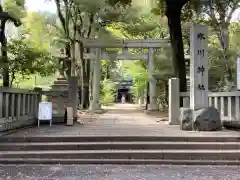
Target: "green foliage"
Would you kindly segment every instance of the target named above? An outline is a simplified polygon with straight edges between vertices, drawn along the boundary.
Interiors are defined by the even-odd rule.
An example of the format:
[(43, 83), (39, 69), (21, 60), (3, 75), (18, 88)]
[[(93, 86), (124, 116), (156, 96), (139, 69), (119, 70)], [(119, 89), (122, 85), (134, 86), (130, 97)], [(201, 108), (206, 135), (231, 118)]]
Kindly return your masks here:
[(21, 30), (22, 35), (26, 37), (25, 41), (32, 47), (44, 51), (52, 52), (53, 48), (52, 44), (53, 44), (54, 37), (52, 36), (56, 31), (54, 27), (49, 24), (48, 23), (47, 18), (48, 18), (46, 14), (39, 13), (35, 12), (31, 12), (27, 14), (27, 16), (23, 19), (23, 23), (22, 32)]
[(162, 18), (158, 16), (156, 16), (152, 14), (136, 14), (139, 16), (132, 17), (132, 19), (130, 21), (121, 23), (114, 24), (112, 25), (114, 29), (121, 30), (121, 33), (128, 39), (134, 38), (138, 39), (155, 38), (164, 38), (168, 37), (167, 20), (166, 18)]
[(101, 79), (109, 79), (109, 78), (114, 76), (114, 74), (113, 70), (116, 69), (116, 62), (115, 62), (111, 60), (102, 60), (101, 63), (101, 70), (102, 68), (101, 73), (102, 75)]
[(13, 82), (12, 87), (26, 89), (33, 89), (35, 87), (39, 87), (45, 90), (47, 90), (51, 88), (51, 86), (56, 79), (58, 77), (55, 75), (46, 76), (42, 76), (39, 74), (32, 74), (28, 76), (25, 76), (25, 78), (24, 78), (21, 76), (19, 74)]
[(173, 75), (173, 69), (171, 59), (172, 54), (171, 53), (171, 49), (167, 48), (163, 48), (156, 52), (155, 53), (155, 70), (154, 75), (155, 73), (155, 78), (159, 81), (163, 81), (172, 77)]
[(25, 0), (5, 0), (3, 1), (4, 7), (4, 11), (8, 12), (11, 16), (17, 19), (21, 19), (21, 18), (25, 17), (26, 13), (24, 6), (25, 4)]
[[(71, 39), (74, 39), (75, 30), (74, 26), (77, 25), (78, 29), (77, 30), (80, 34), (80, 38), (98, 37), (102, 38), (103, 34), (98, 34), (103, 32), (108, 35), (108, 33), (104, 27), (108, 24), (125, 19), (129, 16), (130, 12), (128, 9), (131, 9), (130, 6), (125, 7), (121, 3), (113, 2), (109, 2), (105, 0), (92, 1), (86, 0), (70, 0), (67, 4), (60, 0), (55, 0), (56, 4), (59, 11), (59, 15), (61, 24), (64, 31), (62, 38), (68, 41)], [(59, 23), (58, 26), (59, 28)]]
[(101, 83), (102, 88), (101, 89), (101, 104), (106, 105), (112, 105), (110, 104), (114, 103), (115, 98), (116, 94), (115, 92), (116, 90), (116, 86), (114, 82), (112, 80), (108, 79), (104, 79)]
[[(115, 33), (117, 28), (117, 32), (121, 31), (124, 37), (128, 39), (137, 38), (135, 39), (156, 38), (168, 38), (169, 34), (168, 33), (167, 23), (167, 19), (162, 17), (151, 14), (142, 14), (142, 15), (133, 19), (127, 23), (118, 23), (116, 27), (115, 24), (112, 28)], [(168, 93), (165, 89), (167, 85), (166, 80), (171, 77), (173, 72), (172, 65), (171, 53), (172, 53), (170, 48), (161, 48), (156, 50), (154, 58), (156, 66), (155, 68), (154, 75), (158, 82), (158, 93), (159, 103), (163, 103), (166, 104), (166, 97)], [(139, 98), (144, 96), (147, 88), (148, 78), (147, 62), (143, 61), (134, 61), (136, 62), (128, 61), (124, 61), (122, 68), (125, 74), (130, 75), (133, 79), (133, 87), (132, 91), (135, 98)], [(144, 53), (144, 50), (134, 51), (136, 54), (137, 52)]]
[(240, 35), (240, 22), (238, 21), (239, 22), (235, 22), (231, 23), (229, 30), (230, 32), (230, 48), (235, 51), (236, 54), (240, 52), (240, 37), (239, 39)]
[[(29, 78), (34, 74), (38, 74), (42, 76), (48, 76), (55, 72), (57, 65), (56, 63), (57, 61), (52, 55), (53, 48), (52, 43), (53, 39), (51, 36), (52, 29), (50, 25), (46, 23), (46, 18), (45, 14), (35, 13), (37, 12), (31, 12), (33, 13), (28, 13), (26, 17), (22, 19), (23, 24), (19, 30), (20, 36), (10, 41), (7, 49), (8, 53), (9, 69), (11, 80), (10, 84), (14, 85), (16, 83), (13, 81), (19, 82)], [(6, 7), (10, 7), (10, 5), (6, 4), (5, 3)], [(15, 2), (9, 0), (8, 3)], [(4, 65), (2, 63), (2, 68)], [(1, 59), (1, 63), (3, 62)]]
[(125, 61), (123, 64), (123, 69), (124, 73), (130, 75), (133, 79), (133, 87), (132, 91), (135, 98), (138, 98), (144, 95), (146, 87), (148, 80), (148, 73), (146, 69), (139, 63), (139, 61), (134, 62), (130, 61)]
[[(75, 22), (80, 30), (80, 38), (98, 38), (106, 40), (114, 39), (119, 37), (125, 39), (130, 39), (135, 38), (139, 39), (152, 38), (169, 38), (167, 18), (162, 15), (165, 13), (167, 0), (159, 0), (159, 7), (152, 10), (152, 14), (141, 14), (129, 6), (129, 2), (123, 2), (124, 6), (123, 7), (119, 0), (112, 0), (108, 1), (102, 0), (97, 1), (81, 0), (70, 0), (68, 7), (64, 2), (64, 1), (59, 0), (60, 9), (63, 14), (66, 21), (63, 28), (58, 30), (58, 34), (56, 36), (63, 46), (67, 43), (74, 39), (74, 24)], [(239, 39), (237, 36), (231, 37), (230, 49), (227, 53), (229, 60), (228, 62), (224, 61), (224, 56), (221, 50), (221, 47), (217, 38), (215, 35), (211, 34), (209, 44), (209, 58), (211, 66), (209, 70), (210, 83), (211, 89), (217, 86), (218, 90), (222, 85), (224, 68), (227, 63), (234, 75), (235, 71), (235, 62), (236, 52), (239, 52)], [(118, 67), (116, 62), (102, 60), (102, 79), (117, 77), (112, 75), (112, 72), (118, 71), (117, 75), (121, 75), (120, 71), (123, 69), (124, 73), (133, 77), (133, 84), (134, 82), (133, 92), (135, 97), (139, 97), (143, 95), (148, 81), (147, 63), (143, 61), (129, 62), (125, 63), (122, 69)], [(204, 4), (199, 4), (199, 1), (191, 0), (183, 7), (181, 17), (185, 49), (188, 49), (190, 44), (189, 36), (190, 24), (202, 22), (206, 23), (206, 18), (211, 9), (219, 10), (219, 3), (223, 3), (224, 7), (222, 8), (230, 10), (231, 3), (227, 4), (216, 0), (214, 6), (211, 7)], [(168, 48), (163, 48), (157, 52), (154, 58), (156, 63), (156, 68), (154, 73), (155, 77), (158, 81), (158, 94), (161, 101), (167, 102), (167, 79), (171, 77), (173, 73), (171, 53)], [(102, 83), (102, 92), (101, 97), (103, 102), (112, 102), (114, 92), (110, 80), (104, 80)], [(85, 60), (82, 66), (84, 74), (89, 73), (84, 69), (87, 65)], [(234, 33), (237, 34), (236, 30), (240, 28), (237, 24), (228, 31), (230, 31), (235, 28)], [(129, 50), (135, 53), (140, 52), (140, 53), (147, 52), (144, 50), (133, 50)], [(207, 23), (213, 27), (220, 24), (215, 22), (215, 24)], [(220, 13), (214, 13), (219, 17)], [(69, 28), (67, 32), (64, 28)], [(222, 10), (223, 13), (228, 11)], [(231, 31), (230, 35), (234, 35)]]
[(51, 74), (55, 71), (55, 67), (54, 60), (51, 56), (47, 51), (39, 51), (38, 49), (30, 47), (25, 41), (21, 39), (22, 40), (14, 40), (9, 43), (8, 48), (8, 54), (9, 70), (11, 74), (11, 85), (16, 78), (16, 77), (20, 75), (22, 77), (20, 78), (25, 78), (31, 75), (32, 74), (38, 73), (42, 76), (46, 76)]
[(114, 6), (119, 3), (123, 4), (124, 5), (130, 5), (132, 2), (132, 0), (106, 0), (106, 1), (109, 5)]
[(227, 91), (232, 89), (230, 88), (233, 88), (235, 83), (230, 82), (226, 82), (224, 78), (225, 73), (223, 73), (225, 70), (226, 66), (230, 67), (233, 74), (233, 82), (236, 82), (236, 60), (240, 49), (239, 48), (240, 43), (239, 38), (238, 38), (240, 34), (239, 30), (240, 24), (239, 22), (237, 23), (233, 23), (230, 25), (229, 32), (230, 40), (229, 49), (227, 53), (228, 59), (228, 61), (225, 60), (219, 41), (218, 37), (215, 35), (211, 35), (209, 41), (209, 62), (210, 66), (209, 73), (209, 83), (211, 90), (218, 91)]

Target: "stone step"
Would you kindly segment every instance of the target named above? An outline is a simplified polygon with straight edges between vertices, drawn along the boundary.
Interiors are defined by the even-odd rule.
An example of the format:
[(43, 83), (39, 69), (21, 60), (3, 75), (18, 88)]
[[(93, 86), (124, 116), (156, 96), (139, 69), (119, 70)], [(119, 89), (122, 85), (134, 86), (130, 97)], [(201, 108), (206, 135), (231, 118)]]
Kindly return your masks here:
[(64, 84), (54, 84), (50, 86), (52, 87), (50, 88), (55, 89), (64, 89), (62, 88), (68, 89), (68, 85)]
[(45, 151), (48, 150), (111, 150), (109, 149), (116, 150), (130, 150), (128, 149), (135, 150), (166, 150), (164, 149), (170, 150), (185, 149), (190, 150), (188, 149), (209, 150), (231, 150), (240, 149), (240, 142), (56, 142), (44, 143), (0, 143), (0, 151), (34, 151), (41, 150)]
[(209, 161), (221, 160), (228, 161), (240, 161), (240, 150), (194, 150), (189, 150), (86, 150), (78, 151), (80, 150), (62, 151), (6, 151), (2, 151), (0, 154), (1, 159), (21, 158), (26, 159), (32, 158), (43, 159), (98, 159), (100, 160), (117, 159), (130, 160), (128, 159), (141, 160), (185, 160), (183, 161), (192, 160), (196, 160), (200, 161), (204, 160)]
[(57, 84), (64, 85), (68, 85), (68, 81), (66, 80), (57, 80), (52, 83), (55, 85), (59, 85)]
[(60, 91), (65, 92), (63, 91), (68, 91), (68, 87), (64, 86), (59, 87), (53, 86), (51, 88), (52, 91)]
[(113, 165), (111, 164), (128, 165), (130, 164), (135, 165), (225, 165), (240, 165), (240, 161), (238, 160), (213, 160), (215, 161), (209, 160), (175, 160), (169, 159), (171, 160), (163, 159), (48, 159), (30, 158), (26, 159), (18, 158), (13, 158), (9, 159), (5, 158), (0, 158), (0, 164), (32, 164), (36, 165), (43, 164), (49, 165), (54, 164), (70, 165), (75, 164), (91, 164), (104, 165), (108, 164)]
[(238, 136), (185, 136), (48, 136), (44, 135), (42, 136), (31, 136), (33, 137), (25, 136), (15, 136), (17, 137), (11, 136), (6, 136), (0, 137), (0, 143), (9, 142), (16, 142), (14, 143), (21, 142), (120, 142), (118, 141), (125, 142), (158, 142), (162, 141), (181, 142), (240, 142), (240, 137)]
[(57, 77), (57, 80), (68, 80), (64, 77)]

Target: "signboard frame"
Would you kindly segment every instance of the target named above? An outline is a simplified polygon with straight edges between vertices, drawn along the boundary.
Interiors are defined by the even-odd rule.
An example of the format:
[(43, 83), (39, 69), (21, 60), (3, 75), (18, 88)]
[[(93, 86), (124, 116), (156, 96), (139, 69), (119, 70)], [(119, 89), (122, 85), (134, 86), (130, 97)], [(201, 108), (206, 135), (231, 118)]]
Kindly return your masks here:
[(40, 121), (49, 121), (50, 125), (51, 128), (52, 124), (52, 113), (53, 111), (52, 102), (41, 102), (39, 103), (38, 116), (38, 128), (40, 125)]
[(238, 55), (237, 60), (237, 90), (240, 90), (240, 55)]

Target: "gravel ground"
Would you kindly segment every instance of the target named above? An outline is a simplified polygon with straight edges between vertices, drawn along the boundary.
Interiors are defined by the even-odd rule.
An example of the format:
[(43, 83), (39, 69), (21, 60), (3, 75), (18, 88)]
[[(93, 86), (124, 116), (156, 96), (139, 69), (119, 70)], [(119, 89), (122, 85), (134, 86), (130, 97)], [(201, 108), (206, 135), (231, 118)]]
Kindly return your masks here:
[(100, 166), (92, 165), (16, 165), (2, 165), (0, 168), (0, 180), (240, 180), (240, 167), (234, 166), (137, 166), (127, 165), (123, 166), (111, 165), (98, 165)]

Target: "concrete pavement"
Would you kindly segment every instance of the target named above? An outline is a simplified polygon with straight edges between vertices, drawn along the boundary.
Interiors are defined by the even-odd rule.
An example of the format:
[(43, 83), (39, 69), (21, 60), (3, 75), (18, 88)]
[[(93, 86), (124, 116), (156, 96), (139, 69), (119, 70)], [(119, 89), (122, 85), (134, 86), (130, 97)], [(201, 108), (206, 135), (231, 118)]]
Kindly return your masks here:
[(180, 130), (179, 125), (175, 126), (169, 126), (166, 121), (162, 121), (158, 122), (158, 117), (151, 116), (144, 113), (140, 109), (138, 105), (126, 104), (116, 104), (113, 106), (105, 107), (108, 113), (96, 115), (99, 117), (92, 120), (87, 120), (84, 125), (80, 124), (75, 124), (74, 126), (54, 125), (50, 128), (49, 125), (43, 125), (39, 128), (35, 127), (24, 130), (10, 135), (11, 136), (135, 136), (133, 135), (142, 136), (239, 136), (240, 133), (236, 131), (231, 131), (225, 130), (213, 132), (189, 132)]

